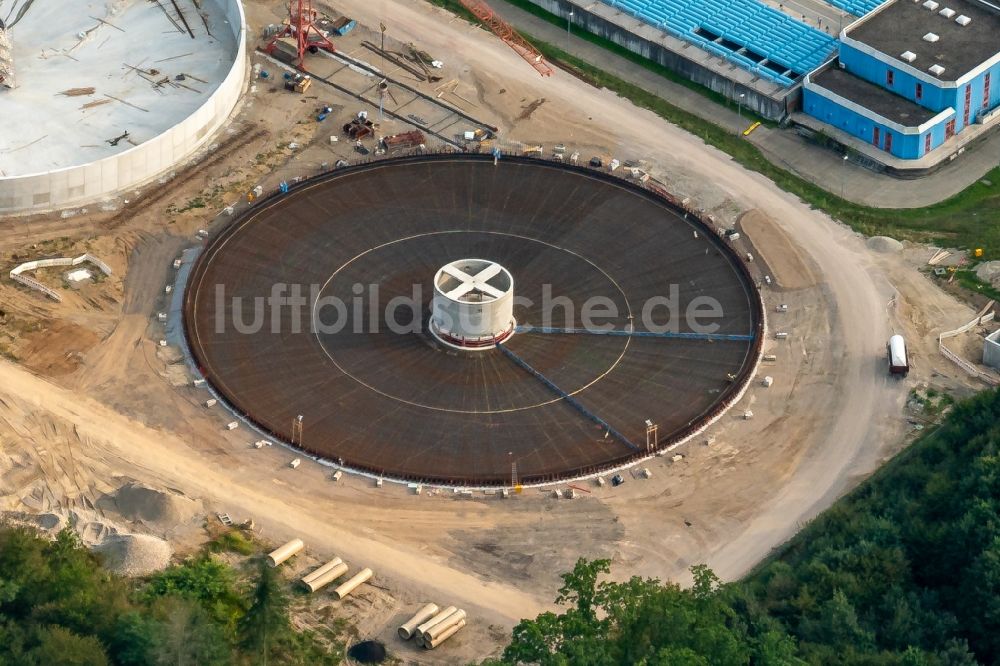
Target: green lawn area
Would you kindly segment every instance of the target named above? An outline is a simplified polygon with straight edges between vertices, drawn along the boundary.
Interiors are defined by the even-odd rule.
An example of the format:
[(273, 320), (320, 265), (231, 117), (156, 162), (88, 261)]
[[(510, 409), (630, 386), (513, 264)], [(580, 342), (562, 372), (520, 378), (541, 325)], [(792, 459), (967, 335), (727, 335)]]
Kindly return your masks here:
[[(780, 187), (865, 235), (886, 235), (901, 239), (965, 248), (982, 247), (987, 260), (1000, 258), (1000, 167), (993, 169), (985, 178), (948, 200), (921, 209), (880, 209), (852, 203), (772, 163), (751, 143), (714, 124), (676, 106), (638, 86), (625, 81), (553, 45), (522, 33), (548, 60), (596, 86), (610, 89), (640, 107), (648, 109), (670, 122), (701, 138), (707, 143), (731, 155), (738, 163), (767, 177)], [(726, 103), (721, 96), (619, 46), (595, 35), (576, 31), (575, 35), (599, 45), (643, 67), (700, 92), (715, 102)], [(565, 26), (563, 20), (524, 0), (507, 1), (556, 25)], [(475, 20), (456, 0), (429, 0), (467, 19)]]

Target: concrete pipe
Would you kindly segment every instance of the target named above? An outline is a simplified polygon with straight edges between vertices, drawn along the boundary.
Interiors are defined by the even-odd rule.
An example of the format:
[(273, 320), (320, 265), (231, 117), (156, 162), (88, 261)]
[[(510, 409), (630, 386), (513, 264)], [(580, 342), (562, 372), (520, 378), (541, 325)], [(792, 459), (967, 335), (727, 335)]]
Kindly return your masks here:
[(365, 568), (334, 590), (334, 598), (338, 600), (342, 600), (363, 583), (371, 578), (374, 572), (369, 568)]
[(338, 565), (342, 563), (342, 559), (339, 557), (334, 558), (334, 559), (309, 573), (301, 578), (301, 582), (305, 584), (324, 574)]
[(433, 640), (429, 641), (425, 641), (425, 647), (432, 650), (447, 640), (465, 626), (466, 626), (466, 620), (462, 619), (456, 624), (452, 626)]
[(313, 593), (332, 582), (347, 572), (349, 567), (344, 562), (336, 565), (331, 569), (320, 575), (311, 579), (305, 583), (306, 587)]
[(305, 548), (304, 543), (301, 539), (296, 538), (286, 543), (270, 553), (267, 557), (268, 564), (272, 567), (276, 567)]
[(457, 607), (453, 606), (449, 606), (418, 626), (416, 630), (417, 634), (422, 636), (427, 630), (457, 611)]
[(399, 627), (398, 632), (401, 639), (406, 640), (412, 638), (417, 627), (433, 617), (439, 612), (439, 607), (433, 603), (428, 603), (420, 609), (405, 623)]
[(434, 640), (438, 638), (446, 631), (466, 618), (466, 612), (460, 609), (432, 627), (425, 631), (423, 635), (425, 643), (429, 644)]

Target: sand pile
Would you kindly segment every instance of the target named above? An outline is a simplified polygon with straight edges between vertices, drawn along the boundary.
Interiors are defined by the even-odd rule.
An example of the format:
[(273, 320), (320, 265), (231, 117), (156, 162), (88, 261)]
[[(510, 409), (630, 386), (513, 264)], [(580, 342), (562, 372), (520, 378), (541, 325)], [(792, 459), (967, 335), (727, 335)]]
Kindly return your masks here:
[(171, 549), (167, 542), (152, 536), (135, 534), (137, 535), (112, 535), (93, 549), (102, 559), (105, 567), (113, 573), (123, 576), (142, 576), (164, 569), (170, 563)]
[(189, 522), (203, 511), (201, 503), (190, 499), (180, 494), (161, 490), (145, 485), (133, 482), (120, 487), (114, 494), (105, 496), (101, 503), (103, 510), (111, 509), (130, 521), (137, 521), (163, 528), (168, 528)]
[(990, 284), (995, 287), (1000, 285), (1000, 261), (987, 261), (979, 264), (975, 270), (977, 277), (982, 281)]
[(903, 249), (903, 244), (895, 239), (883, 236), (873, 236), (867, 242), (867, 246), (874, 251), (882, 253), (893, 253), (898, 252)]

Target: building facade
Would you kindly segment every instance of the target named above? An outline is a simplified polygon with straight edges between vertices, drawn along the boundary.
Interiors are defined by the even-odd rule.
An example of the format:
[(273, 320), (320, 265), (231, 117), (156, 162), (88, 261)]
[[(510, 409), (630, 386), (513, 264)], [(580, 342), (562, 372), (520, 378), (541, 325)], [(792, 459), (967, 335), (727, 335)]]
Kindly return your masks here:
[(976, 0), (892, 0), (842, 31), (839, 60), (810, 74), (803, 83), (803, 110), (809, 115), (901, 159), (918, 159), (943, 146), (959, 149), (963, 142), (962, 132), (976, 125), (987, 125), (1000, 119), (1000, 11)]

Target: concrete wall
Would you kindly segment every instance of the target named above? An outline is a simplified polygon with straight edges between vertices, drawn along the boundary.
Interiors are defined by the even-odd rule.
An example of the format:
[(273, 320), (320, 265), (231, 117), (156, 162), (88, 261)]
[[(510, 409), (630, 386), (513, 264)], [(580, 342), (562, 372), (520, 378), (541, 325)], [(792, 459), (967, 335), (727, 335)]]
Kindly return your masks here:
[[(662, 44), (649, 41), (567, 0), (528, 0), (533, 4), (566, 20), (572, 10), (572, 23), (575, 28), (584, 29), (663, 66), (734, 101), (739, 99), (741, 94), (745, 95), (742, 101), (743, 106), (768, 119), (780, 120), (796, 107), (801, 95), (798, 87), (782, 99), (770, 97), (724, 76), (692, 60)], [(705, 54), (698, 47), (692, 44), (689, 48), (696, 54)]]
[(46, 172), (16, 177), (0, 178), (0, 214), (39, 212), (88, 204), (108, 197), (120, 191), (139, 186), (168, 171), (203, 146), (226, 121), (242, 94), (247, 73), (246, 23), (241, 0), (219, 0), (229, 25), (233, 29), (236, 43), (233, 66), (226, 77), (209, 99), (197, 111), (153, 139), (119, 154), (92, 163)]

